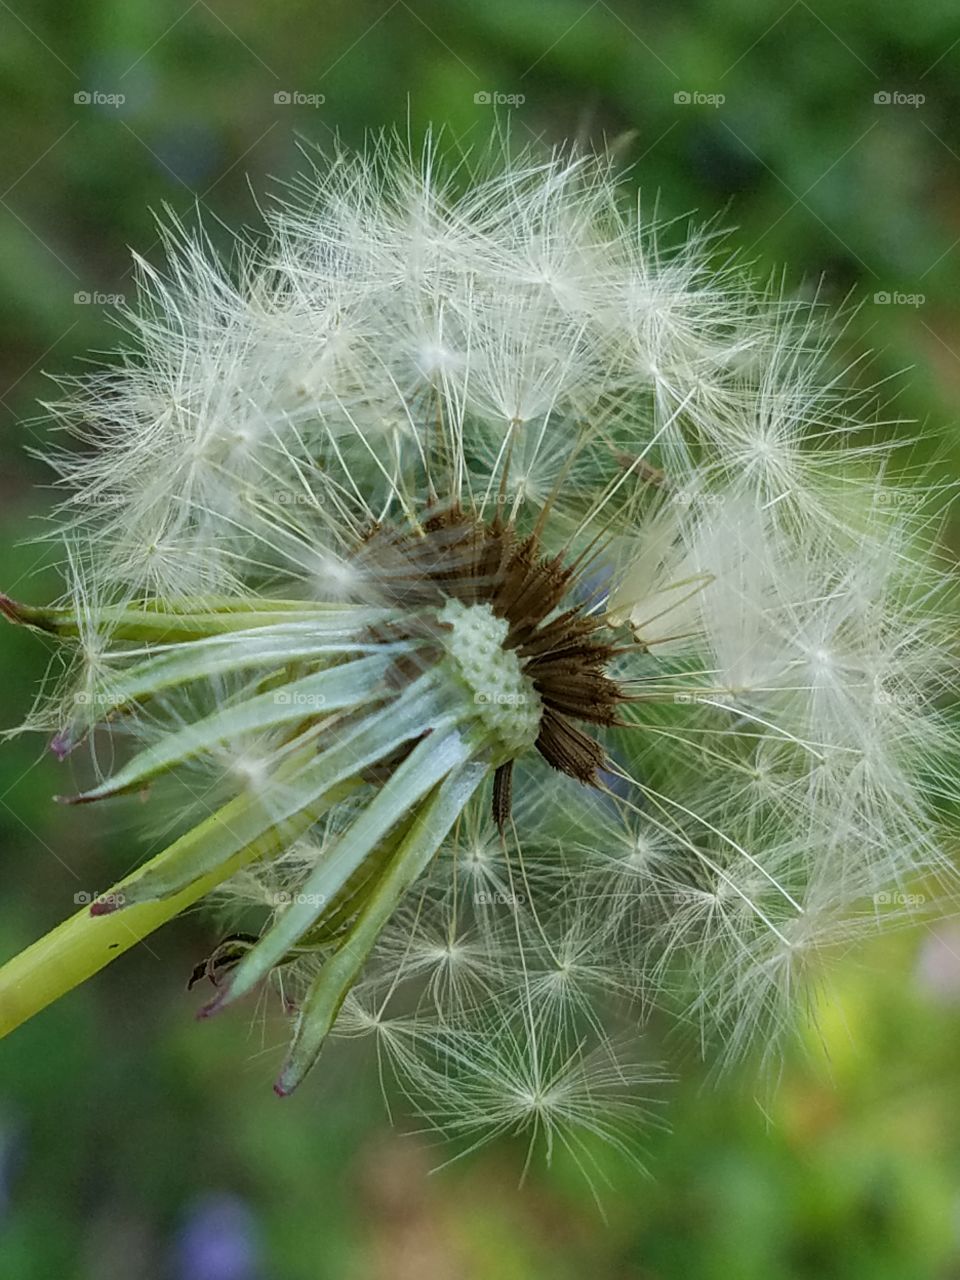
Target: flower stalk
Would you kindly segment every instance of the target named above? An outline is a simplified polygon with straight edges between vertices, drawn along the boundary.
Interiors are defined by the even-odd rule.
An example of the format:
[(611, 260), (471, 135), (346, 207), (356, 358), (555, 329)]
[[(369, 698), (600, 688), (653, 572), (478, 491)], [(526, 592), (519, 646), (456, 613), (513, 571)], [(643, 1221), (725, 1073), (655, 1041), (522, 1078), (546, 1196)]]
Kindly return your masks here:
[[(204, 861), (204, 843), (222, 838), (223, 831), (234, 832), (250, 812), (251, 799), (241, 795), (150, 860), (132, 878), (119, 882), (107, 893), (79, 911), (0, 967), (0, 1036), (4, 1036), (99, 971), (189, 907), (197, 903), (236, 872), (254, 860), (272, 856), (320, 816), (319, 809), (304, 810), (295, 821), (278, 824), (177, 889), (159, 896), (154, 888), (145, 897), (140, 890), (141, 883), (169, 884), (172, 866), (179, 868), (184, 861)], [(350, 789), (343, 786), (331, 802), (344, 798)], [(183, 877), (179, 870), (173, 878), (179, 883)]]

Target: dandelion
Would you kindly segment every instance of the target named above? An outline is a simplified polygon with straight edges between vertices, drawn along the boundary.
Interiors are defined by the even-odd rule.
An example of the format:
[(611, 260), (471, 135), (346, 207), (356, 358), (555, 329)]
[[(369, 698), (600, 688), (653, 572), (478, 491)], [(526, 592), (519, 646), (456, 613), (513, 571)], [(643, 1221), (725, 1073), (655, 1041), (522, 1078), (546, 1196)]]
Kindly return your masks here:
[(50, 457), (64, 490), (55, 533), (65, 547), (66, 595), (51, 609), (0, 600), (6, 618), (57, 638), (67, 668), (30, 718), (85, 775), (73, 806), (138, 795), (155, 825), (177, 824), (163, 852), (0, 970), (0, 1026), (6, 1032), (206, 895), (258, 924), (226, 936), (192, 975), (212, 989), (205, 1017), (272, 983), (293, 1016), (292, 1041), (275, 1089), (293, 1092), (332, 1037), (373, 1037), (385, 1079), (392, 1074), (421, 1117), (474, 1145), (487, 1133), (523, 1133), (583, 1154), (592, 1134), (626, 1147), (659, 1066), (637, 1067), (638, 1035), (653, 1023), (696, 1029), (705, 1053), (726, 1062), (759, 1041), (769, 1057), (812, 1005), (828, 951), (881, 924), (915, 884), (950, 886), (947, 824), (956, 791), (952, 726), (956, 577), (939, 544), (937, 494), (899, 462), (833, 349), (823, 308), (753, 284), (704, 231), (667, 246), (672, 229), (646, 219), (607, 160), (561, 151), (446, 171), (432, 143), (419, 162), (388, 140), (316, 165), (267, 212), (267, 234), (222, 261), (203, 234), (167, 227), (165, 271), (140, 262), (139, 300), (123, 318), (132, 341), (106, 372), (68, 382), (54, 410), (69, 440)]

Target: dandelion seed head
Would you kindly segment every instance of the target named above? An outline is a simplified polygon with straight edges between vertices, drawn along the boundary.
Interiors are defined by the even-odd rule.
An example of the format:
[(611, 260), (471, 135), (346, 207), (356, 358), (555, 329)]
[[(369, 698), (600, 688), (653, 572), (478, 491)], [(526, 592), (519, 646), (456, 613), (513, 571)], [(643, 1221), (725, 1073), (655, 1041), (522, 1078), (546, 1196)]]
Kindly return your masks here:
[(191, 826), (157, 899), (234, 868), (217, 896), (259, 931), (224, 941), (201, 970), (217, 989), (211, 1013), (272, 976), (297, 1012), (279, 1092), (296, 1087), (327, 1038), (366, 1036), (418, 1116), (467, 1144), (514, 1132), (587, 1158), (578, 1132), (624, 1145), (662, 1071), (636, 1066), (635, 1051), (656, 1055), (670, 1028), (692, 1029), (711, 1062), (774, 1054), (811, 1009), (829, 953), (881, 924), (876, 896), (934, 878), (950, 893), (949, 814), (956, 800), (955, 732), (945, 711), (955, 694), (956, 575), (941, 541), (942, 496), (903, 466), (841, 356), (826, 308), (751, 279), (710, 228), (688, 230), (648, 215), (610, 159), (557, 152), (467, 159), (451, 170), (432, 139), (420, 156), (383, 137), (361, 154), (319, 158), (266, 211), (266, 235), (218, 254), (202, 231), (166, 225), (161, 267), (138, 260), (138, 298), (124, 318), (128, 344), (107, 370), (64, 382), (56, 414), (68, 440), (52, 457), (63, 491), (58, 527), (71, 551), (65, 607), (45, 622), (77, 642), (72, 668), (33, 717), (73, 748), (99, 724), (121, 748), (79, 800), (205, 780), (231, 822), (185, 807)]

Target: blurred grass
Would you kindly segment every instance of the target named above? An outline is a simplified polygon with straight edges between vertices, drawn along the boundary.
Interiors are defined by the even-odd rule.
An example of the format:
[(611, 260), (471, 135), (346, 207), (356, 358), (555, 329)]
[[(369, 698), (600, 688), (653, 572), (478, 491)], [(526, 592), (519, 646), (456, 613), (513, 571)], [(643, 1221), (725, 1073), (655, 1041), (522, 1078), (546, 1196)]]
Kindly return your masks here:
[[(156, 251), (151, 207), (189, 215), (198, 202), (230, 226), (255, 222), (254, 191), (296, 170), (298, 143), (360, 142), (366, 129), (394, 123), (417, 139), (432, 121), (466, 146), (484, 143), (495, 112), (474, 99), (482, 91), (525, 98), (497, 115), (517, 139), (615, 139), (664, 216), (718, 215), (762, 276), (789, 265), (788, 283), (860, 305), (847, 337), (851, 357), (878, 346), (870, 378), (910, 370), (892, 389), (898, 415), (952, 425), (960, 370), (960, 145), (955, 4), (932, 0), (917, 8), (856, 0), (842, 7), (746, 0), (672, 7), (601, 0), (438, 0), (267, 4), (138, 0), (14, 1), (0, 8), (0, 74), (5, 104), (0, 215), (0, 400), (8, 426), (0, 437), (0, 586), (39, 601), (53, 589), (34, 548), (19, 545), (47, 499), (33, 487), (47, 478), (25, 450), (44, 439), (34, 402), (51, 391), (41, 371), (71, 371), (82, 351), (111, 344), (110, 308), (74, 297), (127, 291), (130, 247)], [(599, 1151), (606, 1224), (569, 1159), (536, 1171), (517, 1195), (518, 1154), (506, 1143), (428, 1179), (442, 1153), (386, 1129), (372, 1073), (336, 1053), (296, 1102), (279, 1104), (268, 1089), (282, 1028), (240, 1018), (196, 1028), (182, 983), (215, 930), (197, 915), (178, 923), (0, 1046), (0, 1276), (26, 1280), (255, 1280), (556, 1280), (589, 1275), (614, 1280), (946, 1279), (959, 1276), (960, 1168), (960, 936), (903, 934), (840, 968), (841, 1000), (826, 1007), (823, 1044), (790, 1059), (779, 1091), (707, 1084), (694, 1063), (673, 1091), (672, 1134), (648, 1136), (649, 1180)], [(49, 802), (63, 781), (36, 741), (16, 738), (0, 751), (0, 947), (6, 956), (72, 909), (75, 892), (103, 888), (136, 860), (136, 838), (93, 813), (78, 820)], [(0, 630), (2, 726), (22, 718), (49, 654), (34, 638)], [(955, 475), (960, 436), (949, 426), (938, 464)], [(319, 108), (274, 102), (281, 91), (326, 96)], [(873, 101), (879, 92), (924, 95), (920, 106)], [(76, 93), (124, 94), (122, 105), (75, 102)], [(719, 106), (675, 102), (676, 93), (725, 95)], [(873, 300), (895, 293), (924, 297), (918, 305)]]

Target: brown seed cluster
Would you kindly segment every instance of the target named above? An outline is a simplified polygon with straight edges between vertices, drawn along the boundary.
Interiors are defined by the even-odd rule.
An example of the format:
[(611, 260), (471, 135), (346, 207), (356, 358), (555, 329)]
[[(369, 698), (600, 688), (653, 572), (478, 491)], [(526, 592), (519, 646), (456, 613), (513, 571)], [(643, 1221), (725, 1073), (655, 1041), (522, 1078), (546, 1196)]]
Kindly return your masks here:
[[(606, 758), (602, 745), (573, 722), (610, 726), (616, 723), (617, 707), (625, 698), (618, 683), (606, 674), (606, 667), (619, 650), (605, 637), (603, 621), (591, 615), (582, 601), (563, 607), (575, 583), (579, 562), (565, 563), (563, 556), (543, 556), (537, 533), (522, 538), (513, 525), (498, 518), (489, 523), (456, 507), (431, 513), (417, 530), (396, 531), (380, 525), (367, 536), (357, 556), (357, 566), (386, 602), (405, 607), (438, 606), (451, 597), (466, 605), (485, 603), (510, 625), (505, 645), (514, 650), (540, 696), (543, 710), (536, 748), (552, 767), (582, 782), (594, 785)], [(496, 769), (492, 814), (501, 830), (510, 817), (512, 761)]]

